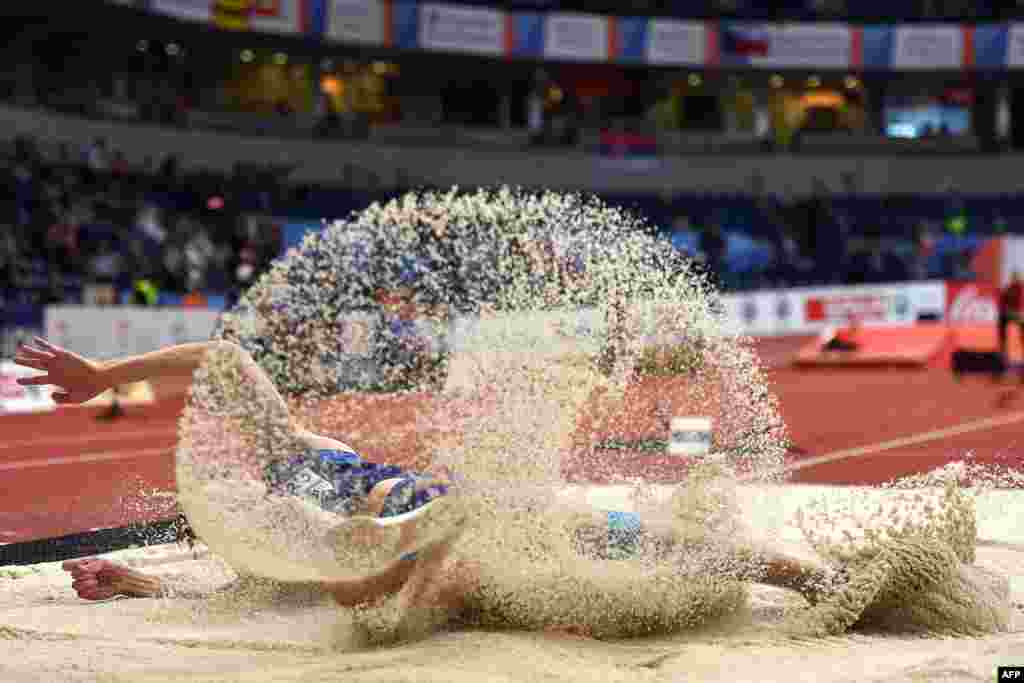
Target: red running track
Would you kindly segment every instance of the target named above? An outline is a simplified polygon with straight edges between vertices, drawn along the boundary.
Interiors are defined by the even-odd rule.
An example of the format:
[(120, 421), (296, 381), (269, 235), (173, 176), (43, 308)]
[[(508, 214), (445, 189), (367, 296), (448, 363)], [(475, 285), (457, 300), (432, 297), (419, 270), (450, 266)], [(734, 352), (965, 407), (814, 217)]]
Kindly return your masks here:
[[(973, 452), (977, 462), (994, 462), (1024, 470), (1024, 386), (973, 379), (958, 385), (947, 372), (932, 370), (882, 369), (799, 370), (777, 367), (768, 371), (772, 387), (778, 397), (794, 446), (790, 463), (816, 463), (793, 471), (791, 480), (799, 483), (878, 484), (900, 476), (929, 470)], [(0, 543), (34, 540), (170, 517), (173, 507), (168, 498), (143, 496), (143, 492), (174, 490), (173, 452), (177, 418), (184, 403), (179, 396), (150, 406), (127, 407), (125, 416), (110, 422), (96, 420), (102, 409), (70, 407), (45, 415), (0, 416)], [(666, 457), (622, 453), (619, 473), (658, 476), (658, 469), (672, 467)], [(367, 448), (368, 457), (407, 465), (415, 444), (403, 443), (400, 450), (374, 444)], [(359, 441), (367, 441), (381, 419), (393, 427), (397, 415), (409, 412), (396, 404), (390, 416), (380, 412), (380, 402), (361, 425)], [(787, 348), (776, 339), (766, 351), (777, 366)], [(950, 436), (943, 431), (965, 426), (967, 430)]]
[(96, 419), (104, 409), (67, 407), (50, 414), (4, 416), (0, 418), (0, 543), (20, 542), (167, 518), (174, 508), (167, 498), (147, 496), (148, 492), (174, 490), (174, 464), (173, 451), (176, 440), (176, 418), (182, 406), (181, 401), (170, 401), (151, 406), (126, 408), (126, 415), (111, 423)]

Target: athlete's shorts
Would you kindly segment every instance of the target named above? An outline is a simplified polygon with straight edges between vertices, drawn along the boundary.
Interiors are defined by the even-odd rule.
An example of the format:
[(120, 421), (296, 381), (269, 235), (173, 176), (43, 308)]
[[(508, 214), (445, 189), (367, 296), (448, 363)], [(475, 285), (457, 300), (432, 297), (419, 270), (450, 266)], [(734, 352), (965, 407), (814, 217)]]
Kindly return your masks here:
[(429, 478), (394, 466), (366, 462), (354, 452), (328, 449), (312, 450), (268, 464), (264, 470), (264, 477), (270, 491), (277, 494), (294, 495), (310, 498), (325, 510), (348, 515), (354, 514), (362, 508), (371, 490), (380, 482), (390, 479), (399, 479), (385, 498), (380, 517), (393, 516), (410, 512), (447, 493), (449, 487), (440, 485), (417, 490), (416, 482)]
[(434, 478), (411, 474), (407, 474), (397, 483), (393, 487), (385, 498), (381, 512), (379, 517), (389, 517), (404, 514), (420, 508), (435, 499), (448, 494), (448, 485), (437, 484), (417, 490), (417, 483), (424, 480)]

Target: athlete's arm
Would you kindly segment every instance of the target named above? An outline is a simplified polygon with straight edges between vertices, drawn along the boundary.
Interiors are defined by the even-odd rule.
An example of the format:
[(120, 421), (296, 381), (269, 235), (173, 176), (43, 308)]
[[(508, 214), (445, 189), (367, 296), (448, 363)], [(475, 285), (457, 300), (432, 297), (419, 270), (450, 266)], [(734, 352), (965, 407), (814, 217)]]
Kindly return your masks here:
[(98, 395), (110, 387), (156, 378), (190, 376), (203, 361), (207, 353), (216, 348), (233, 346), (228, 342), (216, 341), (191, 343), (173, 346), (148, 353), (107, 361), (93, 361), (37, 337), (34, 344), (20, 347), (15, 358), (16, 363), (46, 373), (35, 377), (18, 379), (21, 385), (53, 385), (61, 387), (61, 391), (54, 392), (53, 399), (58, 403), (82, 403)]

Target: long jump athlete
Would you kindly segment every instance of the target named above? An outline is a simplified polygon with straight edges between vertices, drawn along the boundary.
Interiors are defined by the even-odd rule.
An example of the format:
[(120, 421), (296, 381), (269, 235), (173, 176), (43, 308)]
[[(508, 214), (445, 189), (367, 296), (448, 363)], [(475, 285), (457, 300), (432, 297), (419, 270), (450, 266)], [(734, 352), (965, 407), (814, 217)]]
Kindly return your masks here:
[[(385, 517), (411, 512), (455, 490), (449, 479), (364, 460), (352, 447), (331, 438), (310, 432), (295, 423), (293, 435), (309, 449), (267, 466), (265, 476), (269, 490), (294, 495), (309, 495), (322, 507), (343, 517), (354, 513)], [(287, 412), (287, 406), (270, 379), (246, 351), (229, 341), (214, 341), (175, 345), (154, 352), (101, 362), (88, 359), (36, 337), (34, 343), (18, 348), (15, 363), (43, 372), (37, 376), (18, 380), (23, 385), (55, 385), (54, 400), (61, 405), (83, 403), (115, 385), (174, 377), (190, 378), (210, 352), (238, 353), (242, 359), (246, 378), (264, 386)], [(370, 604), (401, 591), (429, 607), (446, 608), (456, 613), (466, 609), (479, 583), (480, 567), (471, 562), (451, 558), (449, 552), (457, 532), (402, 555), (371, 576), (324, 581), (318, 586), (343, 607)], [(597, 512), (581, 519), (574, 531), (579, 553), (607, 559), (606, 550), (614, 547), (616, 558), (637, 550), (644, 543), (674, 544), (671, 526), (622, 512)], [(116, 596), (151, 597), (177, 594), (172, 580), (145, 573), (105, 559), (89, 558), (64, 562), (78, 596), (86, 600), (101, 600)], [(797, 590), (813, 603), (822, 585), (828, 585), (827, 569), (776, 552), (747, 546), (733, 550), (744, 563), (756, 562), (761, 569), (757, 581)], [(415, 548), (415, 519), (401, 525), (401, 548)]]

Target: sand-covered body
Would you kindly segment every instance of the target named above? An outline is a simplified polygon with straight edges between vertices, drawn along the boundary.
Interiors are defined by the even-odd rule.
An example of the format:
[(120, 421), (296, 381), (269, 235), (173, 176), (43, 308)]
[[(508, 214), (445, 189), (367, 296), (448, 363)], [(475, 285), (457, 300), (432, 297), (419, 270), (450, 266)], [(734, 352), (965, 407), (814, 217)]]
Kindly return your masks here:
[[(351, 615), (309, 592), (286, 594), (270, 586), (251, 585), (208, 600), (177, 598), (86, 603), (78, 599), (58, 565), (43, 565), (11, 571), (0, 582), (0, 676), (11, 683), (38, 681), (282, 681), (474, 681), (592, 680), (601, 681), (814, 681), (898, 681), (921, 680), (966, 681), (990, 679), (997, 665), (1019, 664), (1024, 644), (1024, 503), (1018, 492), (994, 492), (979, 499), (978, 534), (985, 539), (977, 549), (976, 567), (1009, 577), (1010, 631), (969, 638), (929, 637), (895, 631), (855, 631), (840, 636), (793, 641), (781, 629), (793, 613), (808, 609), (802, 598), (788, 591), (760, 586), (751, 589), (748, 607), (732, 617), (696, 630), (650, 638), (605, 641), (502, 629), (461, 629), (382, 649), (362, 649), (356, 639)], [(210, 588), (230, 582), (235, 575), (214, 557), (195, 558), (183, 547), (163, 546), (119, 553), (114, 556), (164, 575), (188, 579), (195, 588)], [(795, 487), (747, 488), (744, 519), (770, 526), (814, 498), (858, 496), (859, 490)], [(602, 506), (629, 503), (624, 489), (577, 489), (566, 494)], [(814, 556), (795, 525), (783, 525), (777, 541), (793, 552)]]

